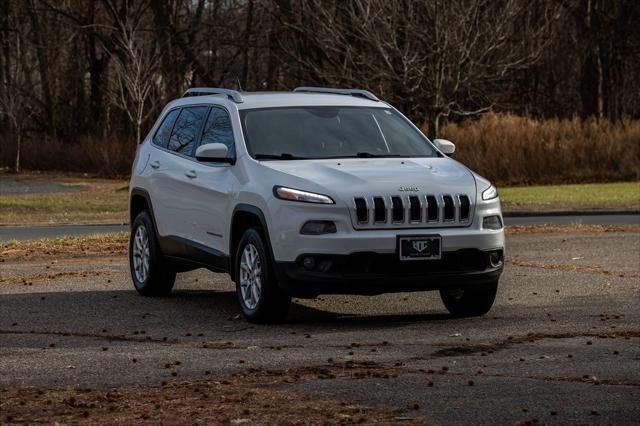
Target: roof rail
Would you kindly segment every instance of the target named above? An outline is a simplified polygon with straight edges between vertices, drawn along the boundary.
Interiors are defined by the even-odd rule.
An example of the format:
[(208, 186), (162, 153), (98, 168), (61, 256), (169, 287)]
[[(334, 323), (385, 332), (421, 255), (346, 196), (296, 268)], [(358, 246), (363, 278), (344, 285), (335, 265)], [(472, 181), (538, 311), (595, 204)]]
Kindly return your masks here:
[(235, 90), (225, 89), (221, 88), (199, 87), (195, 87), (187, 90), (183, 95), (183, 97), (197, 96), (202, 95), (225, 95), (236, 103), (243, 103), (244, 101), (242, 96), (240, 92)]
[(326, 93), (329, 94), (338, 94), (354, 96), (361, 97), (374, 101), (380, 101), (374, 94), (369, 91), (360, 89), (346, 89), (334, 88), (312, 87), (298, 87), (294, 89), (294, 92)]

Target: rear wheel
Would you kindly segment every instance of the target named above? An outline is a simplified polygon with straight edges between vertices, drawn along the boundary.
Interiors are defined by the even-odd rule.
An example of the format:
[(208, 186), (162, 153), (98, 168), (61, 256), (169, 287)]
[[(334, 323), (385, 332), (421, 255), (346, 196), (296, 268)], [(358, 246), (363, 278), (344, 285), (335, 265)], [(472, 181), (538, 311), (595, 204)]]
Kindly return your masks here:
[(484, 315), (490, 310), (494, 302), (498, 286), (498, 280), (485, 284), (480, 284), (462, 287), (453, 287), (440, 290), (440, 295), (443, 302), (448, 311), (453, 315), (457, 317), (467, 317)]
[(148, 212), (144, 211), (137, 216), (132, 225), (130, 239), (129, 252), (130, 270), (135, 289), (142, 295), (147, 296), (164, 296), (170, 293), (175, 282), (176, 272), (162, 255), (157, 242), (154, 226)]
[(260, 234), (257, 229), (251, 228), (245, 232), (240, 241), (236, 254), (236, 275), (236, 287), (237, 297), (244, 317), (250, 322), (261, 323), (281, 322), (287, 315), (292, 299), (280, 289), (273, 273), (270, 259), (267, 254), (266, 247)]

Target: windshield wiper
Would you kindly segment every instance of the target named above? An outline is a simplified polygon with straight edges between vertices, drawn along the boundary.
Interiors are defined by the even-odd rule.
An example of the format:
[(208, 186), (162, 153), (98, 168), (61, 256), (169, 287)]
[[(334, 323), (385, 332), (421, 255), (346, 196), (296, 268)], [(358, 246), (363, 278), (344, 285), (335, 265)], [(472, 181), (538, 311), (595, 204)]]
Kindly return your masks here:
[(255, 154), (255, 158), (259, 160), (262, 159), (285, 160), (296, 160), (309, 159), (305, 157), (296, 156), (289, 153), (283, 153), (281, 154)]
[(355, 157), (362, 158), (375, 158), (394, 157), (400, 157), (400, 155), (394, 154), (375, 154), (367, 152), (358, 152)]

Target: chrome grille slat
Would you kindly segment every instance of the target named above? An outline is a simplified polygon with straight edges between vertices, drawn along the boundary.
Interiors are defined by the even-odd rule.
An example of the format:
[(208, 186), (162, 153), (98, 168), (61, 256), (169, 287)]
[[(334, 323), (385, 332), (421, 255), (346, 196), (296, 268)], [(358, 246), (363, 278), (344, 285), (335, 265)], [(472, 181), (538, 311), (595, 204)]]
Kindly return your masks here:
[(438, 208), (438, 223), (442, 224), (443, 222), (444, 224), (444, 205), (443, 196), (441, 195), (437, 197), (436, 196), (436, 200)]
[(470, 201), (468, 196), (463, 194), (459, 194), (457, 198), (460, 204), (460, 216), (459, 221), (462, 222), (466, 222), (469, 220), (470, 212)]
[(374, 225), (375, 223), (375, 219), (374, 215), (375, 209), (374, 205), (373, 200), (372, 198), (365, 198), (366, 204), (367, 204), (368, 222), (369, 225)]
[(357, 229), (405, 228), (467, 226), (471, 224), (473, 212), (473, 204), (469, 195), (453, 193), (454, 194), (426, 194), (422, 195), (396, 194), (379, 194), (353, 197), (353, 220)]
[(411, 216), (410, 197), (408, 196), (401, 196), (401, 198), (403, 206), (403, 223), (408, 224), (412, 223), (411, 222)]

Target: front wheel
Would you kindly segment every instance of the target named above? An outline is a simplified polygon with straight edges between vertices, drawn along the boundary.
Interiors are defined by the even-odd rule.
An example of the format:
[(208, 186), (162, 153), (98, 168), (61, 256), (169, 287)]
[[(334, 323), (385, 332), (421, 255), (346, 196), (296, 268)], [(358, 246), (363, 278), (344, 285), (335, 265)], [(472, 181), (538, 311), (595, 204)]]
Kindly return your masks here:
[(236, 293), (243, 315), (248, 321), (256, 323), (270, 323), (283, 321), (287, 314), (292, 299), (281, 291), (272, 272), (271, 262), (261, 235), (257, 229), (252, 228), (246, 231), (242, 237), (235, 257), (236, 279)]
[(498, 286), (498, 280), (485, 284), (478, 284), (461, 287), (453, 287), (440, 290), (440, 295), (443, 302), (448, 311), (454, 316), (459, 317), (465, 317), (480, 316), (486, 314), (491, 308), (494, 302)]

